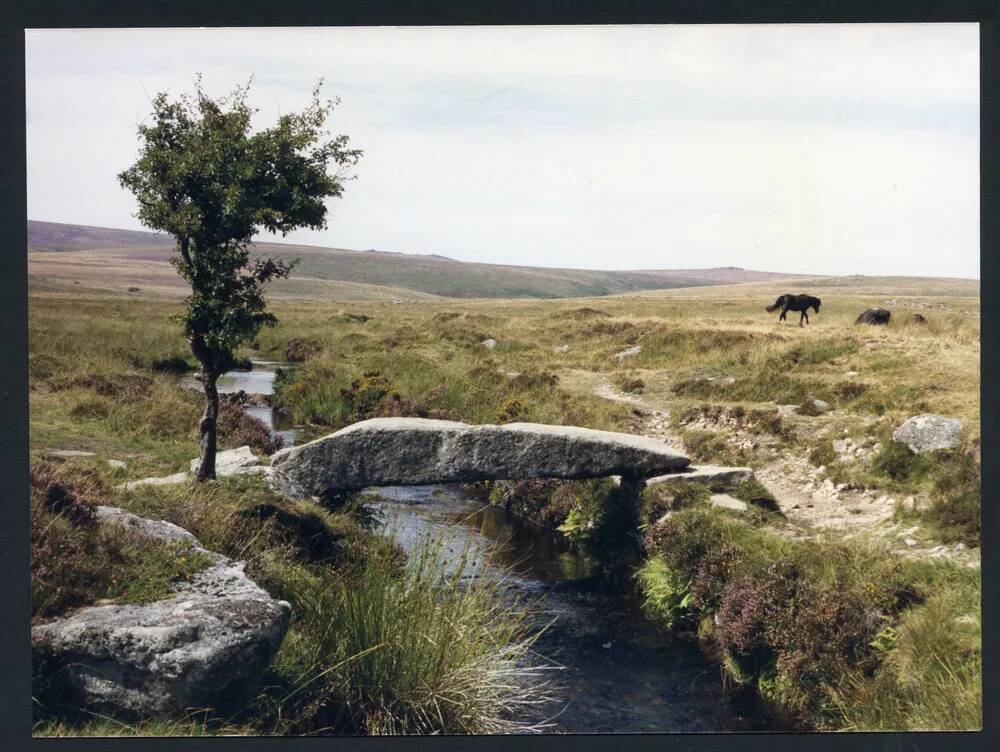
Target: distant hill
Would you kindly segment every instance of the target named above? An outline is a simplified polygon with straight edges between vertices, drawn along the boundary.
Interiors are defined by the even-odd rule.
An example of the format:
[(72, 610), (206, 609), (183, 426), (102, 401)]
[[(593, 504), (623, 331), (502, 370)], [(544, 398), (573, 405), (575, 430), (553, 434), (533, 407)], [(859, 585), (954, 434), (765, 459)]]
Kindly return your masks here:
[[(309, 280), (313, 288), (328, 289), (315, 283), (321, 280), (361, 285), (396, 288), (396, 293), (414, 291), (413, 297), (440, 296), (456, 298), (511, 297), (551, 298), (591, 296), (708, 285), (777, 281), (792, 275), (733, 268), (619, 271), (563, 269), (464, 262), (437, 255), (422, 255), (370, 250), (360, 251), (276, 243), (256, 243), (253, 252), (258, 255), (300, 258), (294, 278), (274, 289), (284, 289), (291, 295), (295, 286)], [(167, 263), (174, 249), (170, 236), (148, 232), (82, 226), (28, 220), (29, 272), (50, 281), (71, 271), (78, 284), (87, 274), (100, 272), (102, 260), (108, 261), (104, 277), (118, 273), (141, 274), (143, 268), (156, 278), (157, 286), (172, 286), (165, 272), (174, 273)], [(303, 292), (304, 297), (316, 296)]]

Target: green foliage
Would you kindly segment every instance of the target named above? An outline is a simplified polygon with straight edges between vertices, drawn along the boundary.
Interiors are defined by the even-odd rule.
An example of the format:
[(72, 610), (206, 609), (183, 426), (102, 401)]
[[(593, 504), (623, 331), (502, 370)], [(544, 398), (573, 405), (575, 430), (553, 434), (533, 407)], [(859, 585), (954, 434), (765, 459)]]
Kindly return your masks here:
[(123, 551), (126, 561), (111, 569), (107, 596), (119, 603), (145, 603), (166, 598), (172, 593), (172, 584), (183, 581), (190, 581), (193, 576), (211, 564), (211, 559), (204, 553), (194, 550), (190, 543), (178, 542), (160, 544), (144, 540), (137, 546)]
[(884, 658), (873, 672), (850, 670), (831, 691), (832, 701), (842, 719), (841, 726), (846, 730), (977, 730), (982, 728), (982, 674), (980, 604), (980, 585), (975, 581), (957, 588), (937, 592), (924, 603), (904, 613), (891, 634), (879, 642), (877, 649), (884, 653)]
[[(967, 668), (948, 681), (966, 703), (974, 676), (970, 667), (977, 658), (974, 650), (963, 652), (956, 645), (930, 646), (929, 642), (943, 639), (949, 627), (921, 614), (926, 604), (945, 594), (970, 593), (954, 610), (978, 609), (976, 578), (942, 562), (932, 567), (902, 561), (879, 548), (858, 543), (809, 542), (797, 544), (702, 506), (678, 511), (647, 533), (647, 548), (651, 556), (646, 577), (639, 580), (643, 592), (657, 592), (669, 618), (683, 591), (691, 622), (716, 621), (710, 637), (723, 653), (725, 670), (736, 683), (754, 683), (766, 698), (824, 725), (841, 723), (830, 697), (844, 682), (865, 682), (886, 663), (917, 655), (917, 632), (906, 631), (911, 620), (921, 625), (928, 650)], [(923, 667), (911, 682), (937, 680)]]
[(659, 484), (647, 485), (643, 493), (641, 511), (641, 518), (644, 529), (654, 524), (667, 512), (707, 503), (710, 498), (710, 492), (706, 484), (682, 481), (665, 484)]
[(906, 444), (893, 441), (884, 441), (879, 451), (873, 459), (871, 466), (873, 472), (883, 475), (895, 481), (902, 483), (919, 481), (927, 471), (928, 467), (926, 456), (914, 453)]
[(654, 556), (646, 561), (636, 574), (637, 581), (644, 598), (643, 607), (646, 614), (666, 629), (673, 629), (681, 620), (692, 617), (691, 604), (691, 594), (689, 584), (665, 563), (662, 558)]
[(826, 439), (817, 443), (810, 451), (808, 457), (809, 461), (815, 466), (820, 467), (824, 466), (828, 467), (839, 460), (839, 458), (833, 446), (832, 440)]

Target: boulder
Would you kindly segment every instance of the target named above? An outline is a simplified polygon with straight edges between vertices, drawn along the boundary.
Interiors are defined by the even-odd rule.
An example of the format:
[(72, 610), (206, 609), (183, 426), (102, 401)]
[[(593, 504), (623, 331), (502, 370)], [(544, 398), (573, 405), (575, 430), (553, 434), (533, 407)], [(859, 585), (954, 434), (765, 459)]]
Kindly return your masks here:
[(691, 460), (659, 441), (643, 436), (566, 426), (520, 423), (501, 425), (472, 425), (456, 422), (415, 418), (376, 418), (353, 424), (335, 433), (300, 446), (282, 450), (272, 456), (272, 483), (282, 492), (300, 497), (318, 495), (328, 491), (353, 491), (369, 486), (422, 485), (489, 480), (544, 478), (584, 479), (610, 476), (649, 477), (687, 467)]
[(892, 437), (894, 441), (907, 444), (911, 450), (917, 453), (922, 453), (942, 449), (951, 449), (957, 447), (960, 441), (960, 435), (963, 424), (961, 420), (932, 414), (923, 414), (906, 419), (893, 433)]
[(855, 324), (884, 325), (888, 324), (891, 318), (891, 312), (885, 309), (877, 308), (870, 308), (859, 314), (855, 321)]
[(143, 518), (113, 507), (98, 507), (97, 513), (104, 523), (126, 525), (159, 540), (186, 542), (212, 560), (210, 565), (187, 582), (176, 583), (172, 597), (147, 604), (103, 605), (83, 608), (68, 616), (32, 627), (31, 636), (38, 688), (47, 705), (86, 707), (89, 711), (135, 717), (180, 714), (193, 707), (218, 707), (252, 686), (272, 660), (287, 630), (291, 607), (287, 602), (274, 599), (244, 574), (244, 564), (204, 549), (190, 532), (170, 523)]

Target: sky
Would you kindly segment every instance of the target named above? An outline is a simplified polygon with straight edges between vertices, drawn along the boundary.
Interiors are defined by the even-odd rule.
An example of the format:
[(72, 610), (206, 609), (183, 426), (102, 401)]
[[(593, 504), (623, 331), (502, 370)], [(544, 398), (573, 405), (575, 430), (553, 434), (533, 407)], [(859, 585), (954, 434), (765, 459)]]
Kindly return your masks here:
[(798, 273), (979, 277), (979, 54), (977, 24), (810, 25), (497, 27), (401, 27), (206, 29), (27, 30), (26, 37), (28, 219), (139, 229), (134, 199), (117, 184), (116, 174), (137, 158), (137, 124), (148, 120), (154, 93), (189, 93), (198, 72), (209, 95), (221, 95), (254, 76), (250, 97), (261, 128), (305, 105), (318, 78), (325, 94), (341, 100), (328, 125), (365, 152), (342, 198), (329, 201), (329, 228), (263, 239), (364, 250), (435, 253), (466, 261), (598, 269), (655, 269), (729, 266)]

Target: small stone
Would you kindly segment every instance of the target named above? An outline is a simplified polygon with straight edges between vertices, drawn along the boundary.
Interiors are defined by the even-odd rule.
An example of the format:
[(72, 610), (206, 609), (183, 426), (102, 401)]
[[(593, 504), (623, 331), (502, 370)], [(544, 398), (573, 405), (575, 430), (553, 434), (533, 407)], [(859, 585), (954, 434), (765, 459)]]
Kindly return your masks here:
[(486, 348), (491, 350), (495, 348), (497, 344), (496, 340), (491, 338), (487, 338), (480, 343), (480, 345)]
[(609, 642), (604, 643), (602, 644), (602, 648), (606, 649), (610, 649), (613, 645), (613, 643), (609, 641)]
[(851, 370), (846, 372), (846, 376), (851, 377), (853, 377), (859, 375), (859, 372)]
[(571, 347), (567, 344), (563, 344), (565, 345), (560, 345), (553, 348), (553, 353), (565, 353), (569, 351)]
[(109, 466), (115, 469), (124, 469), (127, 467), (127, 463), (123, 461), (115, 459), (108, 459), (107, 462)]
[(613, 360), (619, 361), (636, 356), (641, 353), (641, 345), (637, 345), (630, 347), (625, 350), (618, 353), (613, 356)]
[(909, 547), (913, 547), (917, 545), (917, 541), (914, 538), (906, 537), (903, 542)]
[(967, 545), (963, 542), (957, 542), (954, 547), (956, 551), (963, 551), (967, 549)]
[(713, 494), (711, 497), (711, 506), (718, 508), (723, 508), (738, 511), (747, 511), (748, 507), (747, 503), (726, 494)]

